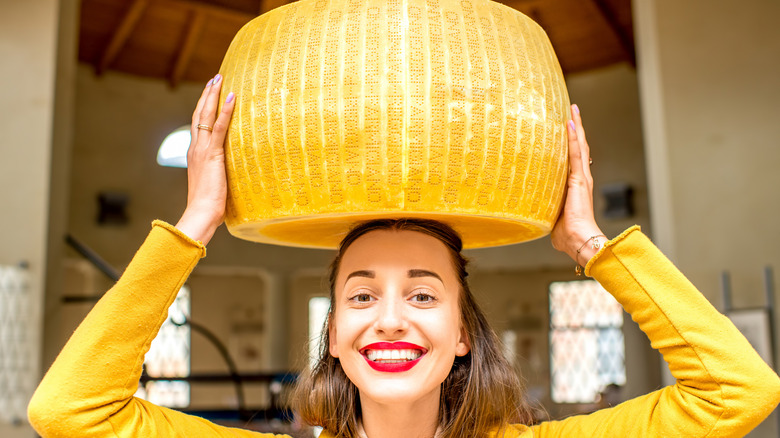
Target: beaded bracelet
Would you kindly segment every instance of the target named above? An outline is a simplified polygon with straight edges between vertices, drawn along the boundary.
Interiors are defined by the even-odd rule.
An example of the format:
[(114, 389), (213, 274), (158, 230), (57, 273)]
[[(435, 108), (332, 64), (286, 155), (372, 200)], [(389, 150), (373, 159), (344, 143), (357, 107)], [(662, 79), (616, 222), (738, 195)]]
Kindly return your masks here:
[(597, 250), (601, 248), (604, 243), (597, 240), (595, 240), (601, 237), (608, 238), (604, 235), (595, 235), (586, 240), (582, 245), (576, 252), (576, 260), (575, 274), (578, 276), (582, 276), (584, 271), (584, 267), (579, 263), (579, 256), (582, 250), (588, 243), (592, 241), (592, 248)]

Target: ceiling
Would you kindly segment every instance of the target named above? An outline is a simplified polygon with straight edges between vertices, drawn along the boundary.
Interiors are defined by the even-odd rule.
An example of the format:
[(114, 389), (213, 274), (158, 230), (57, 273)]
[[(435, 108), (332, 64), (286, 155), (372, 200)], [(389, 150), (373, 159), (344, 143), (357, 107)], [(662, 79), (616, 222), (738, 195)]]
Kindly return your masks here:
[[(236, 32), (247, 22), (259, 14), (288, 3), (288, 0), (81, 0), (79, 60), (93, 66), (98, 75), (108, 70), (164, 79), (174, 87), (184, 81), (205, 82), (218, 71), (224, 54)], [(505, 0), (504, 3), (530, 16), (545, 29), (556, 51), (565, 74), (581, 72), (623, 62), (635, 64), (631, 0)]]

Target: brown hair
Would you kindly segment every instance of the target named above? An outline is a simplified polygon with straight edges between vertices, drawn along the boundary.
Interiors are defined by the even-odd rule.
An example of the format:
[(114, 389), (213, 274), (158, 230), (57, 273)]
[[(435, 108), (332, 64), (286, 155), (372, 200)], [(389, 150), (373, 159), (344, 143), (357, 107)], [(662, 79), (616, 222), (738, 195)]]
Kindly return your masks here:
[[(329, 275), (331, 307), (328, 317), (329, 322), (334, 310), (336, 278), (344, 252), (360, 237), (370, 232), (380, 230), (419, 232), (436, 238), (444, 243), (450, 254), (455, 272), (460, 282), (459, 306), (461, 313), (461, 322), (466, 331), (471, 349), (467, 355), (456, 358), (449, 375), (442, 384), (438, 423), (444, 438), (459, 437), (485, 437), (489, 431), (499, 429), (509, 423), (531, 424), (532, 420), (531, 409), (523, 399), (520, 381), (503, 355), (498, 338), (475, 301), (467, 282), (466, 260), (461, 253), (462, 241), (458, 234), (448, 225), (436, 221), (420, 219), (383, 219), (363, 223), (352, 229), (342, 241), (337, 254), (330, 267)], [(356, 438), (361, 411), (357, 387), (347, 378), (338, 360), (329, 354), (329, 332), (326, 320), (318, 361), (312, 370), (301, 377), (293, 398), (293, 407), (306, 423), (322, 427), (337, 437)]]

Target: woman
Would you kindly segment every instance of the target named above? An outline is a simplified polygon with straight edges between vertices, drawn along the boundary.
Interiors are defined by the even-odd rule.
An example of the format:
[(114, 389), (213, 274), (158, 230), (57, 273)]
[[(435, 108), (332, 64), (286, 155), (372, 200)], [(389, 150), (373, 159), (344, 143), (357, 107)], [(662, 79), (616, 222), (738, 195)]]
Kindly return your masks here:
[[(494, 337), (468, 292), (458, 237), (444, 225), (422, 221), (374, 222), (355, 229), (342, 244), (331, 274), (332, 312), (329, 319), (327, 348), (312, 375), (301, 384), (297, 404), (302, 417), (326, 427), (323, 437), (445, 437), (500, 436), (512, 437), (641, 436), (717, 437), (742, 436), (763, 420), (780, 401), (780, 381), (727, 319), (718, 313), (635, 227), (608, 242), (594, 221), (588, 147), (576, 105), (568, 132), (571, 169), (564, 209), (552, 233), (552, 246), (570, 256), (617, 298), (664, 356), (677, 380), (677, 384), (587, 416), (527, 426), (528, 416), (518, 397), (517, 384), (501, 357)], [(193, 115), (187, 208), (175, 227), (158, 221), (119, 282), (110, 290), (81, 324), (43, 380), (29, 406), (30, 422), (43, 437), (78, 436), (265, 436), (252, 432), (227, 428), (134, 398), (146, 351), (167, 315), (166, 311), (224, 217), (226, 194), (223, 143), (235, 100), (230, 93), (217, 115), (221, 79), (218, 74), (206, 87)]]

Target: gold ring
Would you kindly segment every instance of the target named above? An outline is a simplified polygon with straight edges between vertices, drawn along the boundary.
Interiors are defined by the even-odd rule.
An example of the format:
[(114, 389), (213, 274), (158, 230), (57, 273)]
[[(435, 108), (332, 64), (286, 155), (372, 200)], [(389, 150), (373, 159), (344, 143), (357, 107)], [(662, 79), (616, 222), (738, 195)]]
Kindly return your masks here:
[(199, 129), (204, 129), (210, 131), (210, 132), (213, 131), (213, 128), (207, 125), (203, 124), (197, 124), (196, 128)]
[(589, 165), (592, 165), (593, 163), (593, 159), (591, 158), (589, 158)]

